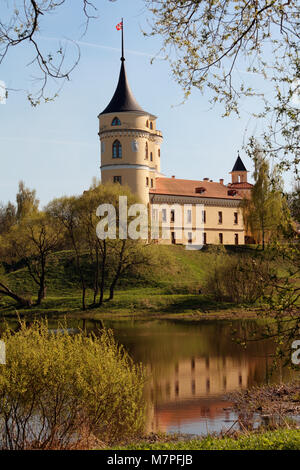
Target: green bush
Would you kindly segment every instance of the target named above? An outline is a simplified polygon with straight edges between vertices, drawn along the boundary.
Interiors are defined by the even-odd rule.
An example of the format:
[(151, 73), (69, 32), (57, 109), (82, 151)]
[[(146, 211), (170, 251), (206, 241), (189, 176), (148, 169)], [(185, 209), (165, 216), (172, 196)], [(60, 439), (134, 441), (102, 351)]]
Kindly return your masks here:
[(7, 330), (2, 339), (6, 344), (7, 365), (0, 365), (0, 444), (2, 449), (52, 449), (85, 448), (96, 442), (111, 443), (138, 436), (143, 429), (145, 417), (145, 406), (143, 396), (145, 377), (144, 369), (139, 365), (135, 365), (125, 351), (114, 341), (111, 331), (101, 330), (98, 335), (87, 335), (83, 332), (71, 335), (65, 326), (54, 332), (49, 331), (47, 323), (35, 321), (29, 328), (22, 322), (18, 332)]
[(205, 292), (213, 297), (216, 301), (227, 301), (237, 303), (253, 303), (261, 297), (267, 287), (272, 275), (272, 269), (268, 261), (261, 258), (254, 258), (247, 256), (230, 256), (226, 254), (218, 254), (207, 273), (205, 285)]

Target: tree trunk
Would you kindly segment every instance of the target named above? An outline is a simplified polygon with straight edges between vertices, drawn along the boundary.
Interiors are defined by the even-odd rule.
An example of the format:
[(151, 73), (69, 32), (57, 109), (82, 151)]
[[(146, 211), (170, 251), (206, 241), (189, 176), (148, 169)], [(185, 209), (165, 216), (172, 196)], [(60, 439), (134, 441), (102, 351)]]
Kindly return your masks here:
[(100, 290), (99, 305), (101, 306), (103, 303), (104, 295), (105, 277), (106, 256), (106, 242), (107, 241), (103, 240), (102, 260), (101, 271), (101, 277)]
[(96, 254), (96, 258), (95, 263), (96, 261), (94, 280), (94, 290), (93, 301), (93, 305), (97, 304), (96, 303), (97, 296), (99, 292), (99, 254), (98, 247), (96, 244), (96, 248), (95, 250)]
[(119, 261), (117, 269), (114, 277), (110, 286), (110, 294), (108, 300), (113, 300), (114, 296), (114, 292), (115, 288), (120, 276), (122, 268), (123, 261), (123, 257), (126, 244), (126, 240), (124, 240), (122, 244), (122, 246), (119, 257)]
[(31, 305), (31, 301), (28, 299), (26, 299), (11, 291), (6, 285), (1, 282), (0, 285), (1, 289), (0, 290), (0, 294), (7, 296), (15, 300), (21, 306), (26, 307), (30, 307)]

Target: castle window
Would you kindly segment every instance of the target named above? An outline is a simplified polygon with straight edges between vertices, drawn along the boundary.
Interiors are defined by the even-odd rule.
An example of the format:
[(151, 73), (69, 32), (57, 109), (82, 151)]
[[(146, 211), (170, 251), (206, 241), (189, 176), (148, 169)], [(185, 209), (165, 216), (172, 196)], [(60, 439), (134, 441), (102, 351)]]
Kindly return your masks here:
[(238, 224), (238, 214), (236, 211), (234, 214), (234, 224)]
[(153, 124), (154, 123), (150, 122), (150, 129), (153, 130)]
[(221, 233), (219, 233), (219, 243), (222, 244), (223, 244), (223, 234)]
[(154, 186), (153, 179), (151, 179), (151, 188), (155, 187)]
[(239, 235), (237, 234), (235, 234), (235, 245), (239, 245)]
[(149, 127), (149, 121), (147, 119), (146, 123), (146, 127)]
[(167, 221), (167, 212), (165, 208), (163, 209), (162, 210), (162, 221), (165, 222)]
[(175, 210), (171, 210), (171, 222), (175, 222)]
[(113, 178), (113, 182), (116, 183), (122, 184), (122, 177), (120, 176), (114, 176)]
[(206, 223), (206, 212), (204, 209), (202, 212), (202, 223)]
[(207, 235), (204, 231), (203, 233), (203, 245), (206, 245), (207, 243)]
[(115, 140), (113, 144), (113, 158), (122, 158), (122, 146), (119, 140)]
[(192, 210), (188, 209), (187, 212), (187, 223), (190, 223), (188, 224), (192, 223)]
[(218, 213), (218, 223), (221, 224), (223, 223), (223, 215), (221, 211), (219, 212)]
[(150, 161), (153, 161), (153, 154), (151, 151), (150, 156)]
[(146, 141), (145, 152), (145, 159), (148, 159), (148, 144)]
[(161, 155), (160, 149), (158, 149), (158, 157), (162, 156)]
[(119, 118), (117, 117), (116, 116), (113, 120), (111, 125), (114, 126), (120, 126), (121, 124), (121, 122)]
[(149, 184), (149, 179), (150, 178), (146, 177), (146, 185), (148, 188)]
[(193, 239), (193, 235), (192, 232), (188, 232), (188, 243), (191, 244), (192, 244)]

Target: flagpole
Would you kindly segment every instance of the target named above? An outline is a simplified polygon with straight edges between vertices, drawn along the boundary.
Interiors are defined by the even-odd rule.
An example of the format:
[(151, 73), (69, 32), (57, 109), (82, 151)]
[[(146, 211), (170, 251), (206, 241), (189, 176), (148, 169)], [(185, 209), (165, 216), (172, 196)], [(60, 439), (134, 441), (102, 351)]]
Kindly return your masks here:
[(123, 62), (125, 61), (124, 52), (124, 20), (122, 17), (122, 24), (121, 22), (122, 26), (122, 54), (121, 61)]

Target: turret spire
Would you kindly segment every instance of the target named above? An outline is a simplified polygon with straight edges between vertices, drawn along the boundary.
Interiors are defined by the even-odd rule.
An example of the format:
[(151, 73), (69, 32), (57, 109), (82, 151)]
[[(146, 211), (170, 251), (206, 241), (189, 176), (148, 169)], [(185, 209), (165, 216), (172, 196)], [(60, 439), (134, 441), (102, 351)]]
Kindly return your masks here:
[(108, 105), (105, 109), (101, 114), (113, 113), (124, 112), (137, 112), (147, 114), (140, 106), (135, 99), (130, 88), (126, 75), (125, 64), (124, 41), (124, 21), (122, 17), (122, 22), (117, 25), (117, 30), (121, 31), (122, 35), (121, 44), (121, 66), (118, 84), (113, 97)]

